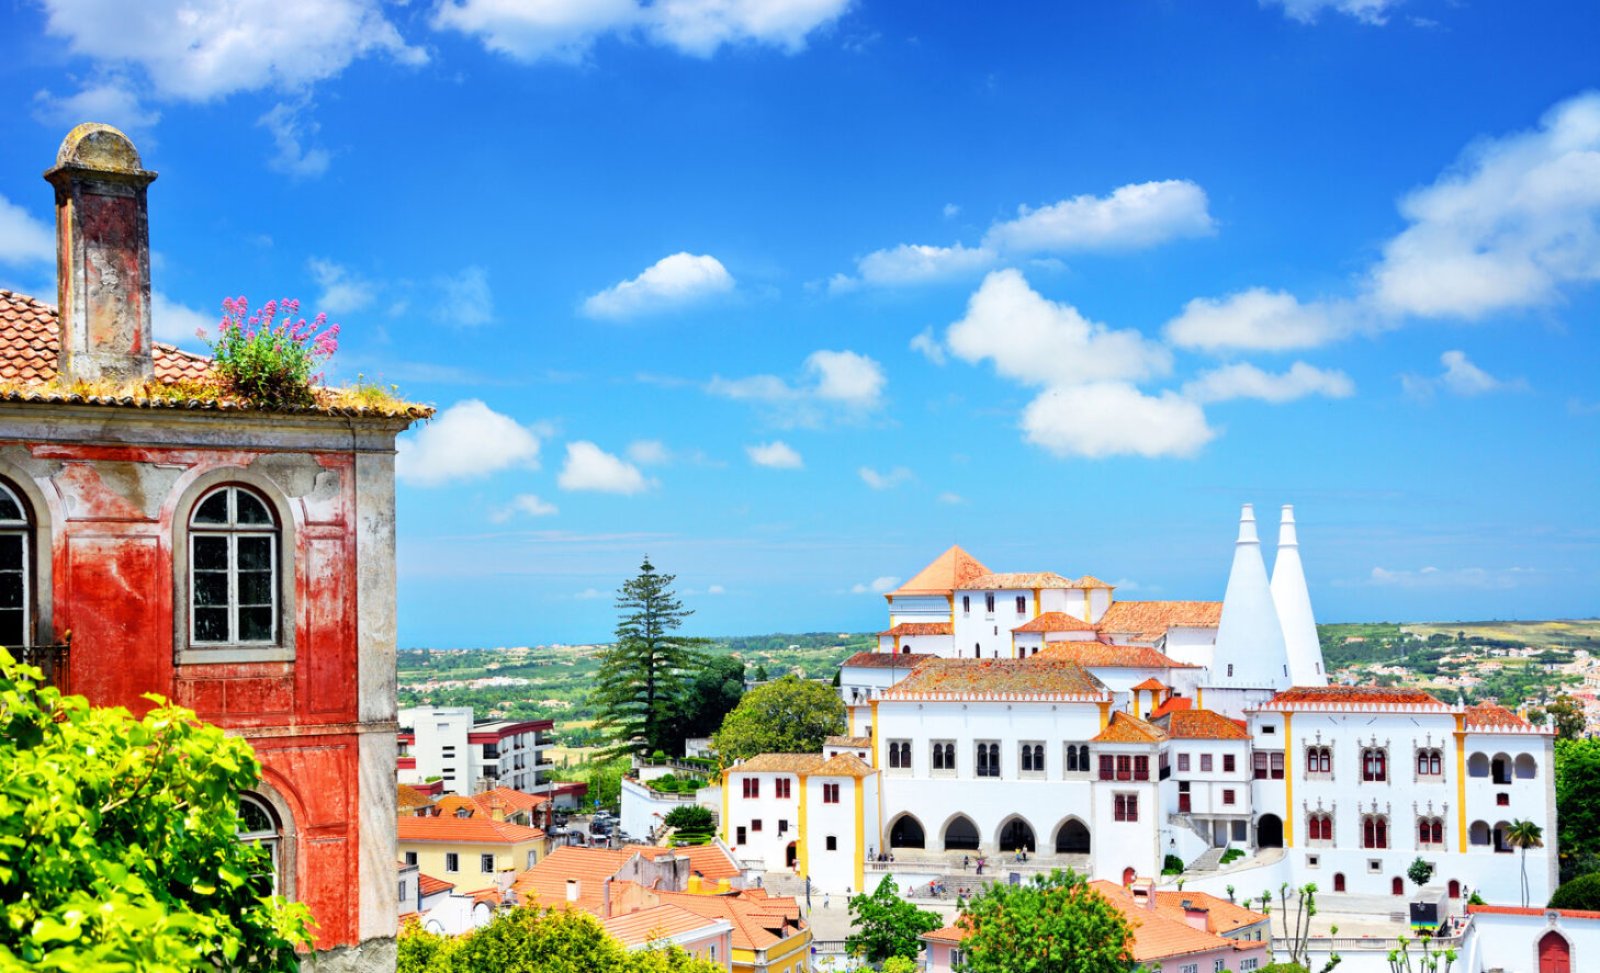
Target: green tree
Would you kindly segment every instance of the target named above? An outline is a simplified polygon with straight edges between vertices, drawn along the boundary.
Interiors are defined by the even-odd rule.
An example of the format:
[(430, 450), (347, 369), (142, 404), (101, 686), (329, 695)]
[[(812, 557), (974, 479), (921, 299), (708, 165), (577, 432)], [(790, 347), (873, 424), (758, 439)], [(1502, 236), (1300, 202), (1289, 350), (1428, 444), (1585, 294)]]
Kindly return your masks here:
[(578, 910), (542, 910), (535, 906), (525, 906), (500, 913), (487, 925), (457, 940), (429, 933), (412, 924), (402, 931), (398, 945), (397, 973), (713, 973), (723, 968), (690, 956), (674, 946), (630, 951), (607, 933), (596, 917)]
[(1124, 914), (1091, 888), (1085, 879), (1073, 872), (1056, 870), (1048, 876), (1036, 875), (1031, 882), (1022, 885), (990, 884), (966, 905), (962, 916), (971, 931), (963, 946), (967, 957), (961, 973), (1125, 973), (1132, 968), (1132, 930)]
[(1555, 744), (1555, 765), (1561, 875), (1565, 881), (1590, 872), (1600, 872), (1600, 739), (1584, 738), (1580, 739), (1556, 739)]
[(1427, 885), (1434, 873), (1434, 866), (1419, 855), (1408, 868), (1407, 874), (1413, 883), (1420, 888)]
[(664, 819), (665, 824), (681, 831), (708, 832), (712, 830), (714, 824), (712, 812), (699, 805), (682, 805), (669, 812)]
[(1561, 885), (1553, 894), (1548, 904), (1548, 908), (1600, 911), (1600, 873), (1591, 873), (1574, 879)]
[(1529, 890), (1526, 869), (1526, 856), (1529, 848), (1543, 846), (1542, 827), (1529, 820), (1515, 820), (1508, 828), (1505, 835), (1507, 844), (1520, 850), (1521, 864), (1522, 904), (1525, 908), (1528, 904)]
[(1585, 733), (1587, 721), (1582, 705), (1570, 695), (1562, 694), (1545, 707), (1546, 714), (1551, 721), (1559, 739), (1571, 740), (1581, 738)]
[(660, 573), (646, 557), (637, 576), (624, 583), (615, 601), (619, 615), (614, 644), (603, 652), (590, 702), (596, 707), (597, 723), (615, 742), (608, 755), (647, 754), (656, 749), (679, 754), (683, 737), (675, 711), (695, 669), (701, 662), (700, 649), (706, 641), (673, 634), (693, 611), (683, 608), (672, 587), (674, 576)]
[(727, 760), (744, 759), (765, 752), (813, 753), (819, 751), (828, 736), (842, 734), (845, 729), (845, 710), (839, 695), (824, 683), (806, 680), (790, 675), (757, 687), (743, 697), (738, 706), (725, 718), (713, 741), (718, 753)]
[(261, 848), (237, 840), (239, 794), (259, 781), (260, 767), (249, 744), (154, 696), (157, 705), (140, 720), (120, 708), (97, 708), (42, 684), (39, 669), (19, 665), (0, 648), (0, 969), (187, 971), (193, 969), (297, 970), (296, 947), (310, 944), (306, 909), (270, 896), (270, 860)]
[(851, 897), (848, 904), (854, 930), (846, 940), (846, 950), (852, 955), (863, 958), (869, 963), (879, 964), (892, 957), (915, 958), (921, 949), (920, 935), (940, 928), (944, 923), (938, 914), (920, 908), (900, 897), (898, 887), (891, 877), (885, 876), (871, 894), (863, 893)]
[(885, 960), (881, 968), (881, 973), (918, 973), (920, 968), (915, 959), (902, 956), (892, 956)]
[(706, 657), (700, 669), (693, 674), (679, 700), (677, 708), (678, 733), (682, 738), (710, 736), (719, 728), (726, 715), (736, 707), (744, 693), (745, 664), (738, 657), (728, 655)]

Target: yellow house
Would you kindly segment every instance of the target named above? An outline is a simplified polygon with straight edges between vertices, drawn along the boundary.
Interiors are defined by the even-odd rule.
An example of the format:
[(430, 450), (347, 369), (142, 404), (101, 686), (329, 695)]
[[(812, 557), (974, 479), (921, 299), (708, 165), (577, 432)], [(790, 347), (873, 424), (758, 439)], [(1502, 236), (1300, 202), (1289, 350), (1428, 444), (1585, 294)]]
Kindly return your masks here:
[(465, 817), (449, 815), (436, 817), (402, 816), (398, 818), (397, 847), (401, 858), (408, 864), (415, 864), (423, 874), (453, 882), (466, 889), (474, 888), (473, 879), (481, 879), (481, 886), (492, 884), (499, 873), (514, 873), (535, 866), (547, 851), (547, 839), (543, 830), (477, 815)]

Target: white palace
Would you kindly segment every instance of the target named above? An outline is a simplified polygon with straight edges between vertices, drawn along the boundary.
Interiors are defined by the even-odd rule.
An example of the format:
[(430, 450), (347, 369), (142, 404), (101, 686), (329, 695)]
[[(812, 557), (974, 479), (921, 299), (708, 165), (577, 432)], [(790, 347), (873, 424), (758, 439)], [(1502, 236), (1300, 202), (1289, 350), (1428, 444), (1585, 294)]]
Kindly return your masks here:
[[(1522, 856), (1506, 841), (1511, 822), (1527, 819), (1543, 826), (1545, 846), (1526, 851), (1530, 902), (1544, 903), (1557, 882), (1552, 735), (1498, 705), (1452, 705), (1419, 690), (1328, 685), (1290, 508), (1285, 506), (1270, 580), (1251, 507), (1245, 506), (1223, 601), (1119, 601), (1111, 584), (1050, 573), (995, 573), (955, 546), (887, 597), (890, 619), (876, 652), (858, 653), (843, 664), (839, 686), (849, 713), (850, 735), (830, 739), (822, 754), (766, 754), (728, 769), (721, 794), (723, 839), (738, 856), (773, 873), (809, 878), (814, 888), (836, 892), (869, 888), (887, 870), (907, 886), (988, 860), (990, 873), (1061, 865), (1117, 882), (1160, 875), (1168, 855), (1185, 863), (1189, 888), (1218, 894), (1234, 883), (1245, 895), (1314, 881), (1323, 893), (1355, 897), (1397, 913), (1418, 890), (1404, 876), (1419, 855), (1436, 866), (1430, 892), (1451, 900), (1452, 912), (1473, 889), (1493, 903), (1520, 899)], [(1244, 857), (1218, 868), (1224, 849), (1238, 849)]]

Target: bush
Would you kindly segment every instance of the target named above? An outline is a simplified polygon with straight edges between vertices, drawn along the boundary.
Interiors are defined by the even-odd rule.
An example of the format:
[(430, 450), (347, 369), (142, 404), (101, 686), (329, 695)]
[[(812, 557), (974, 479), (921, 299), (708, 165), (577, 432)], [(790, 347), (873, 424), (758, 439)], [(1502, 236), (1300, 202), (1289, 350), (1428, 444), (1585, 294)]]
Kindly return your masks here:
[(686, 805), (672, 809), (665, 817), (663, 823), (681, 832), (700, 832), (709, 833), (713, 826), (713, 816), (711, 811), (698, 805)]
[(1590, 910), (1600, 910), (1600, 873), (1591, 873), (1576, 878), (1558, 887), (1549, 901), (1548, 908)]
[(312, 369), (332, 356), (337, 348), (338, 324), (327, 325), (325, 314), (318, 314), (309, 324), (304, 318), (294, 319), (300, 307), (297, 300), (268, 301), (260, 310), (251, 315), (246, 297), (223, 299), (224, 313), (214, 342), (201, 330), (197, 335), (209, 344), (213, 357), (213, 370), (224, 385), (233, 393), (259, 407), (267, 408), (311, 406), (315, 401), (311, 388), (322, 380)]
[(1242, 849), (1234, 848), (1229, 848), (1221, 857), (1219, 861), (1219, 865), (1226, 865), (1245, 857), (1245, 853)]
[(1165, 856), (1162, 872), (1164, 875), (1181, 873), (1184, 869), (1184, 863), (1178, 856), (1169, 854)]

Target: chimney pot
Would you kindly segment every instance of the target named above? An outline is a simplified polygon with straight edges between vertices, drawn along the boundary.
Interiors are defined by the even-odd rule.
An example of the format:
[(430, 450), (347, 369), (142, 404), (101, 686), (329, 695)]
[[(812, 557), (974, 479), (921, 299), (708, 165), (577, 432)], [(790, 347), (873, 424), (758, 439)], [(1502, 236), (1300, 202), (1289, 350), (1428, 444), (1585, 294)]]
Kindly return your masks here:
[(158, 174), (143, 168), (138, 152), (126, 135), (108, 124), (88, 123), (75, 127), (60, 144), (55, 165), (43, 175), (55, 188), (57, 221), (59, 340), (58, 372), (63, 381), (148, 381), (153, 375), (150, 272), (147, 190)]
[(580, 896), (580, 882), (576, 879), (568, 879), (566, 882), (566, 900), (569, 902), (576, 902)]

